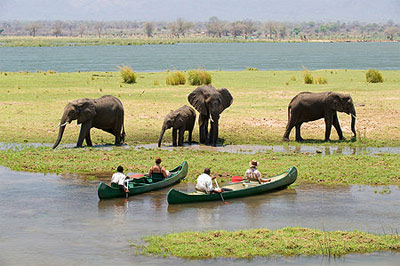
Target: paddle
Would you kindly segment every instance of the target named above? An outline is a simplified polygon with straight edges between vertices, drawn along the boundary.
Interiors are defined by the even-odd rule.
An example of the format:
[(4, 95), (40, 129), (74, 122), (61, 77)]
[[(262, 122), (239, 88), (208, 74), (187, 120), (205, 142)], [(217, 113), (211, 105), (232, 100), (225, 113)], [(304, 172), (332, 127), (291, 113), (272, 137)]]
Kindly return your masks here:
[(233, 176), (232, 178), (232, 182), (235, 183), (237, 183), (243, 181), (243, 178), (240, 176)]
[[(223, 204), (230, 205), (229, 203), (225, 201), (222, 194), (222, 189), (220, 193), (219, 193), (223, 202), (225, 203)], [(214, 179), (215, 182), (218, 189), (220, 189), (220, 188), (216, 179)]]

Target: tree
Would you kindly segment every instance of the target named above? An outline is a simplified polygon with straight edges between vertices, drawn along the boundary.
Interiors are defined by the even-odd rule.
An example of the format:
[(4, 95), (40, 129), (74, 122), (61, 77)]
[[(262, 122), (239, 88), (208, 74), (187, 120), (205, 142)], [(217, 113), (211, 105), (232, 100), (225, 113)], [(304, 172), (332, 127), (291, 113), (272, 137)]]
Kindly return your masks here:
[(78, 27), (78, 32), (81, 38), (82, 37), (83, 37), (84, 32), (86, 31), (87, 27), (86, 23), (83, 23), (83, 22), (79, 24)]
[(235, 39), (243, 33), (244, 27), (243, 22), (241, 21), (236, 21), (230, 24), (231, 31), (230, 31), (234, 39)]
[(5, 30), (2, 28), (0, 28), (0, 34)]
[(144, 31), (148, 38), (149, 36), (149, 38), (152, 37), (154, 29), (154, 24), (151, 22), (146, 22), (144, 25)]
[(221, 38), (223, 31), (224, 23), (220, 21), (216, 16), (210, 18), (206, 26), (207, 27), (207, 31), (210, 36)]
[(97, 32), (99, 38), (101, 38), (101, 35), (104, 28), (104, 23), (102, 22), (97, 22), (96, 24), (95, 22), (94, 28)]
[(246, 21), (242, 21), (242, 26), (243, 32), (245, 36), (245, 40), (246, 39), (253, 34), (256, 30), (256, 28), (254, 22), (250, 20), (244, 20)]
[(168, 28), (172, 36), (177, 37), (179, 38), (182, 34), (183, 37), (187, 31), (191, 29), (194, 25), (192, 22), (187, 22), (185, 21), (181, 18), (180, 18), (176, 21), (168, 24)]
[(62, 32), (63, 22), (61, 21), (56, 21), (55, 23), (54, 21), (53, 28), (53, 32), (52, 30), (53, 35), (57, 36), (56, 37), (60, 36)]
[(395, 36), (399, 33), (399, 29), (395, 27), (388, 27), (385, 31), (384, 33), (387, 39), (393, 41)]
[(40, 24), (37, 22), (33, 22), (29, 23), (25, 28), (29, 31), (30, 36), (35, 37), (37, 32), (40, 27)]

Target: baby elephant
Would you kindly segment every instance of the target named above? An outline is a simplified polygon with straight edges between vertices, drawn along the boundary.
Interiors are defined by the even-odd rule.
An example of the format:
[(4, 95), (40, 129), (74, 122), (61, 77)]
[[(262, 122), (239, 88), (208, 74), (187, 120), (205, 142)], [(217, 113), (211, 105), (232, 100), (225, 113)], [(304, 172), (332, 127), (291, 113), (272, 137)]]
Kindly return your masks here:
[(195, 124), (196, 114), (194, 109), (186, 105), (184, 105), (178, 109), (169, 113), (165, 118), (164, 121), (158, 143), (158, 147), (162, 146), (161, 145), (162, 139), (165, 132), (168, 128), (173, 128), (173, 132), (172, 136), (173, 146), (177, 146), (177, 131), (179, 130), (178, 146), (183, 146), (184, 136), (184, 131), (189, 131), (188, 141), (190, 145), (192, 141), (192, 132)]

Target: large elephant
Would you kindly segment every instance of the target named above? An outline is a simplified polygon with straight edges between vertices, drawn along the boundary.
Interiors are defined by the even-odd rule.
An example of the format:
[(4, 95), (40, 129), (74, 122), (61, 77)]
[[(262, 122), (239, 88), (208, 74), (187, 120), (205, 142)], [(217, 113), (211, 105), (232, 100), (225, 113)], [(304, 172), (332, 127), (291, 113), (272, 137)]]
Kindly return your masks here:
[[(218, 136), (218, 124), (219, 118), (221, 113), (232, 104), (233, 100), (232, 96), (228, 90), (224, 88), (220, 89), (216, 89), (210, 85), (203, 85), (205, 86), (198, 87), (191, 93), (188, 96), (188, 100), (193, 107), (200, 113), (199, 119), (200, 137), (200, 143), (209, 144), (215, 147), (217, 142)], [(208, 132), (208, 121), (211, 120), (210, 132)]]
[(184, 138), (184, 132), (187, 131), (189, 132), (188, 141), (190, 145), (192, 142), (192, 134), (196, 118), (196, 114), (194, 109), (186, 105), (184, 105), (178, 109), (169, 113), (165, 118), (163, 124), (162, 128), (158, 142), (158, 147), (162, 146), (161, 145), (162, 139), (165, 132), (168, 128), (173, 128), (172, 137), (173, 146), (177, 146), (177, 131), (179, 130), (178, 146), (183, 146)]
[(302, 123), (316, 120), (324, 117), (326, 127), (325, 134), (325, 141), (329, 141), (331, 132), (332, 125), (334, 126), (338, 134), (340, 140), (345, 140), (342, 133), (337, 115), (337, 111), (352, 115), (351, 128), (355, 139), (356, 135), (355, 127), (356, 113), (351, 96), (334, 92), (323, 92), (319, 93), (301, 92), (292, 99), (288, 107), (288, 121), (285, 132), (283, 136), (283, 141), (288, 141), (291, 129), (294, 127), (296, 128), (296, 141), (301, 141), (303, 140), (300, 133), (300, 128)]
[(60, 127), (57, 139), (53, 147), (53, 149), (57, 147), (61, 140), (67, 123), (71, 123), (71, 121), (77, 119), (77, 124), (81, 124), (81, 128), (77, 143), (77, 147), (82, 147), (83, 141), (85, 139), (88, 146), (92, 146), (92, 142), (90, 136), (90, 129), (93, 127), (103, 130), (114, 135), (115, 137), (115, 144), (119, 145), (123, 143), (125, 137), (124, 124), (124, 110), (121, 101), (115, 97), (110, 95), (106, 95), (96, 99), (90, 99), (86, 98), (74, 100), (66, 105), (59, 125)]

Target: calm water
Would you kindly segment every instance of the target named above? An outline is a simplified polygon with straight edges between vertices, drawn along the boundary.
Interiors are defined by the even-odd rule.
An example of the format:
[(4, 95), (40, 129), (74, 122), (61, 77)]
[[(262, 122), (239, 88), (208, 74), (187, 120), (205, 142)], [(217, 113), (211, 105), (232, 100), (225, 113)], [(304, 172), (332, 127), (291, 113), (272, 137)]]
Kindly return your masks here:
[(244, 70), (248, 67), (255, 67), (261, 70), (302, 70), (303, 65), (311, 70), (320, 69), (365, 69), (374, 68), (382, 70), (400, 70), (400, 42), (396, 43), (219, 43), (160, 45), (124, 46), (58, 47), (0, 47), (0, 71), (20, 71), (55, 70), (59, 72), (92, 71), (116, 71), (120, 65), (129, 65), (136, 71), (142, 71), (146, 72), (171, 70), (176, 69), (184, 70), (201, 67), (210, 70)]
[[(253, 197), (229, 200), (230, 206), (219, 202), (167, 206), (166, 195), (168, 189), (132, 197), (126, 202), (122, 199), (99, 201), (96, 192), (98, 182), (110, 178), (98, 176), (98, 180), (88, 181), (81, 177), (73, 175), (48, 175), (16, 172), (0, 166), (0, 265), (111, 265), (144, 265), (175, 265), (179, 263), (202, 264), (226, 263), (239, 265), (271, 263), (281, 265), (344, 265), (399, 265), (400, 254), (387, 252), (362, 255), (349, 255), (336, 260), (320, 257), (268, 258), (258, 258), (252, 261), (223, 259), (207, 261), (190, 261), (174, 258), (162, 258), (142, 256), (135, 254), (135, 249), (130, 247), (129, 243), (137, 243), (144, 235), (168, 233), (174, 231), (224, 229), (231, 230), (261, 227), (275, 229), (290, 226), (298, 226), (328, 230), (359, 230), (382, 234), (400, 232), (400, 190), (395, 187), (385, 187), (392, 192), (385, 194), (375, 193), (375, 190), (383, 191), (383, 187), (354, 186), (331, 189), (318, 186), (301, 186), (296, 188)], [(182, 190), (192, 190), (194, 185), (184, 183), (177, 186)]]

